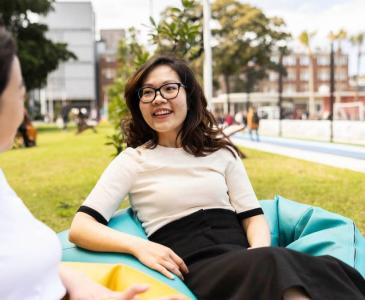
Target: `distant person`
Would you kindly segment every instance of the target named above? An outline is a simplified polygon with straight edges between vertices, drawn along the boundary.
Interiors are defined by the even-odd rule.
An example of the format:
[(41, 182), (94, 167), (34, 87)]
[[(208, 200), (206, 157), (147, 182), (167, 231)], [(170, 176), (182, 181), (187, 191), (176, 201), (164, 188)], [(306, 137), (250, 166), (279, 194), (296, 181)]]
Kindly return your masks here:
[[(245, 111), (243, 111), (238, 113), (235, 115), (235, 119), (236, 123), (240, 126), (238, 126), (232, 130), (228, 130), (227, 128), (224, 132), (228, 137), (233, 135), (239, 132), (244, 131), (247, 127), (247, 112)], [(230, 127), (229, 129), (231, 129)]]
[(227, 114), (225, 117), (224, 122), (225, 127), (227, 127), (233, 125), (234, 121), (234, 119), (232, 115), (231, 114)]
[(244, 130), (247, 126), (247, 112), (245, 109), (242, 113), (242, 123), (244, 128), (243, 128)]
[(67, 102), (63, 104), (61, 110), (61, 116), (63, 123), (63, 130), (66, 130), (69, 120), (69, 114), (71, 109), (71, 105)]
[(18, 128), (18, 136), (20, 136), (23, 143), (24, 147), (31, 147), (36, 146), (36, 143), (37, 131), (33, 125), (29, 116), (28, 112), (24, 109), (24, 115), (23, 120), (19, 127)]
[[(0, 170), (0, 285), (0, 299), (5, 300), (33, 300), (37, 299), (50, 300), (60, 300), (66, 295), (68, 300), (91, 300), (95, 299), (122, 300), (134, 300), (137, 295), (146, 291), (148, 287), (144, 285), (135, 285), (123, 292), (115, 292), (93, 282), (83, 274), (68, 267), (60, 264), (61, 252), (61, 245), (55, 233), (43, 223), (36, 219), (9, 185), (1, 169)], [(11, 147), (18, 128), (24, 118), (24, 106), (25, 88), (22, 77), (20, 63), (16, 53), (15, 43), (11, 36), (4, 28), (0, 26), (0, 154)], [(174, 297), (165, 299), (176, 300), (181, 298)]]
[(96, 124), (92, 123), (93, 124), (88, 123), (88, 118), (87, 113), (85, 108), (81, 108), (78, 112), (76, 122), (77, 126), (77, 130), (76, 134), (79, 134), (88, 129), (92, 129), (94, 133), (97, 133), (96, 127), (95, 129)]
[(260, 141), (259, 136), (258, 129), (259, 131), (259, 124), (260, 120), (257, 112), (255, 108), (254, 107), (250, 107), (250, 108), (247, 115), (247, 126), (249, 130), (250, 138), (252, 140), (254, 140), (253, 135), (252, 133), (255, 132), (256, 141)]

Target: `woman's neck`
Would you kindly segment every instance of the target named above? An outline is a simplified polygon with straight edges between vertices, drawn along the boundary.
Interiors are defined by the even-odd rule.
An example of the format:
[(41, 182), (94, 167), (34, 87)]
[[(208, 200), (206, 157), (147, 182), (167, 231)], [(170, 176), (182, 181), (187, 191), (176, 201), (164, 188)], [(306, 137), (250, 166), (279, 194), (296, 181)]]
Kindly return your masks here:
[(179, 148), (183, 146), (181, 144), (181, 140), (180, 136), (176, 138), (176, 135), (173, 135), (159, 134), (158, 139), (158, 145), (165, 147), (172, 148)]

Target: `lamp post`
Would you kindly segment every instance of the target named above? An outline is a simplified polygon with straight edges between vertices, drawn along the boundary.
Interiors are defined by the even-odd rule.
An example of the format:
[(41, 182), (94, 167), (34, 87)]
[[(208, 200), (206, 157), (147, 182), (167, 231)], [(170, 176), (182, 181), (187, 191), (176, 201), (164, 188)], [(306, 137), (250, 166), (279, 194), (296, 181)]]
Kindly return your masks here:
[(283, 63), (284, 51), (283, 47), (280, 47), (279, 50), (279, 65), (278, 84), (278, 99), (279, 119), (279, 127), (278, 134), (280, 138), (282, 135), (282, 120), (283, 116), (282, 111), (282, 104), (283, 96), (282, 98), (283, 90)]
[(334, 112), (334, 101), (335, 81), (335, 73), (334, 54), (334, 42), (332, 38), (331, 41), (330, 60), (330, 112), (329, 116), (330, 124), (330, 140), (331, 144), (333, 142), (334, 132), (333, 128)]
[(278, 101), (279, 119), (279, 123), (278, 134), (280, 138), (282, 135), (282, 128), (283, 110), (282, 106), (283, 98), (283, 84), (284, 76), (286, 76), (287, 75), (286, 70), (283, 64), (284, 57), (288, 54), (287, 42), (284, 40), (282, 40), (278, 42), (278, 51), (279, 55), (278, 62)]
[(204, 71), (203, 69), (204, 77), (204, 92), (207, 99), (208, 105), (208, 109), (211, 110), (212, 108), (212, 57), (211, 40), (210, 21), (211, 17), (210, 0), (203, 0), (203, 6), (204, 24), (203, 28), (204, 48)]

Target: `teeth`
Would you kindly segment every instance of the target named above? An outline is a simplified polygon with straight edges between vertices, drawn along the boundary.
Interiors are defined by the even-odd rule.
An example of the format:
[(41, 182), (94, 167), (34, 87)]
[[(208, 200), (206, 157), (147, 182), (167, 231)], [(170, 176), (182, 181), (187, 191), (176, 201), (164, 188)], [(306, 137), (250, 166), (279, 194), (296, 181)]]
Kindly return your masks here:
[(161, 110), (159, 111), (154, 113), (155, 116), (164, 115), (168, 114), (171, 112), (168, 110)]

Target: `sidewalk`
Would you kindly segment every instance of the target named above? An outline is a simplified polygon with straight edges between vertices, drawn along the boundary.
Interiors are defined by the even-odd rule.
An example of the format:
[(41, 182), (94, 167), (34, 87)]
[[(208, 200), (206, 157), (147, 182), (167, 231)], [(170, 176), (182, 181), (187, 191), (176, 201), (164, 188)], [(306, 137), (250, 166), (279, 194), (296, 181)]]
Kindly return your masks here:
[(288, 156), (331, 166), (355, 171), (365, 173), (365, 147), (360, 147), (347, 145), (335, 144), (320, 142), (306, 141), (293, 139), (274, 137), (260, 136), (261, 141), (257, 142), (251, 141), (248, 133), (236, 133), (230, 138), (234, 143), (244, 147), (255, 149), (263, 151)]

